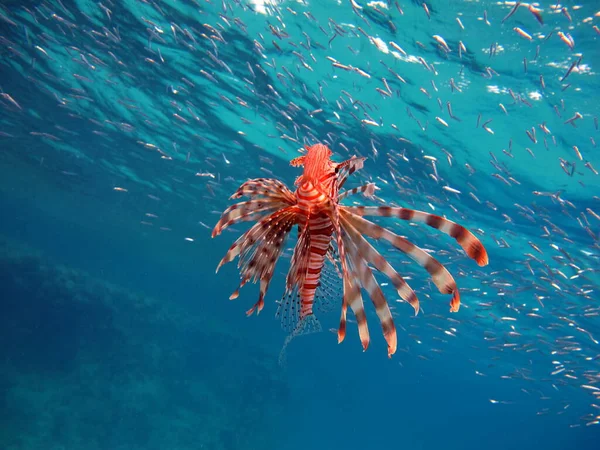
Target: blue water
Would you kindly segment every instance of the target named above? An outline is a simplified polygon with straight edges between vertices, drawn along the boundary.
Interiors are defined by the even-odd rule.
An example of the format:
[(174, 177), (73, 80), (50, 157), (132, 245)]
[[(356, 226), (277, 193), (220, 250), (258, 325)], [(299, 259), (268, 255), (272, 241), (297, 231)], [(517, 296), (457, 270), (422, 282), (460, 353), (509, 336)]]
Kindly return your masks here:
[[(482, 449), (595, 449), (600, 435), (600, 295), (600, 171), (598, 117), (600, 19), (595, 1), (538, 4), (545, 24), (540, 25), (525, 4), (504, 21), (515, 3), (428, 1), (429, 19), (421, 2), (305, 1), (301, 2), (113, 1), (58, 0), (41, 2), (3, 1), (0, 5), (0, 260), (0, 449), (109, 449)], [(288, 164), (304, 144), (328, 143), (338, 162), (355, 154), (368, 157), (363, 170), (348, 181), (349, 188), (375, 181), (378, 199), (354, 197), (345, 203), (402, 205), (442, 215), (475, 231), (489, 251), (490, 265), (478, 268), (448, 237), (427, 227), (386, 219), (377, 221), (435, 254), (456, 277), (464, 304), (457, 314), (448, 313), (448, 296), (439, 294), (422, 269), (385, 245), (376, 245), (417, 291), (424, 311), (416, 317), (389, 286), (385, 287), (398, 330), (398, 352), (389, 360), (374, 309), (367, 304), (372, 343), (363, 354), (351, 313), (346, 340), (337, 345), (340, 298), (330, 313), (318, 315), (324, 331), (292, 340), (283, 365), (278, 360), (286, 335), (275, 316), (289, 260), (280, 262), (261, 315), (244, 317), (259, 295), (256, 286), (246, 286), (236, 301), (227, 300), (239, 281), (234, 263), (214, 273), (219, 260), (246, 227), (237, 224), (214, 240), (209, 235), (234, 190), (247, 178), (276, 177), (291, 187), (299, 171)]]

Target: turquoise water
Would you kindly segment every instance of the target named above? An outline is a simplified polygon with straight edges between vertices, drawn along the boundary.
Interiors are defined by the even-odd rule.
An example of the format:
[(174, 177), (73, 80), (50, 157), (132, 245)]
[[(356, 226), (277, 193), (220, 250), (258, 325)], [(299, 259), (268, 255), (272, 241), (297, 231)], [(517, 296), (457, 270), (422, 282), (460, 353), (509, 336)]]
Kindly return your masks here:
[[(597, 448), (600, 412), (599, 307), (600, 168), (598, 120), (600, 11), (596, 2), (539, 3), (543, 25), (524, 3), (506, 20), (515, 3), (442, 1), (423, 2), (103, 1), (45, 1), (0, 3), (0, 280), (0, 409), (0, 449), (298, 449), (367, 448), (454, 449)], [(462, 310), (450, 315), (447, 296), (439, 294), (422, 269), (386, 245), (377, 246), (417, 292), (424, 310), (417, 316), (385, 285), (398, 331), (398, 352), (389, 360), (373, 307), (366, 305), (373, 342), (363, 354), (351, 313), (346, 340), (337, 345), (340, 300), (333, 299), (333, 311), (319, 315), (323, 331), (292, 340), (283, 365), (278, 360), (286, 335), (275, 315), (290, 259), (278, 265), (263, 312), (257, 317), (244, 317), (259, 295), (256, 286), (246, 286), (234, 302), (227, 299), (240, 280), (233, 263), (214, 274), (218, 261), (247, 226), (237, 224), (214, 240), (209, 235), (231, 195), (247, 178), (276, 177), (291, 187), (299, 170), (288, 165), (303, 145), (327, 142), (338, 162), (355, 154), (368, 157), (363, 170), (349, 178), (348, 187), (375, 182), (377, 198), (352, 197), (344, 203), (401, 205), (446, 216), (474, 231), (489, 251), (490, 265), (481, 268), (468, 259), (452, 239), (428, 227), (387, 219), (377, 220), (434, 254), (454, 275), (462, 292)]]

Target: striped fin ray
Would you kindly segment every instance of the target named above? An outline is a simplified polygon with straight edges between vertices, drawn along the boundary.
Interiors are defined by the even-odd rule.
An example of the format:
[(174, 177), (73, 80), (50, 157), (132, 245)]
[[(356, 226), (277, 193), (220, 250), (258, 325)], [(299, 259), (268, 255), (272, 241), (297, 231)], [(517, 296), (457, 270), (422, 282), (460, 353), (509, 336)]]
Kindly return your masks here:
[(241, 253), (245, 249), (251, 248), (258, 240), (264, 237), (268, 230), (269, 225), (276, 220), (282, 215), (287, 214), (291, 211), (296, 211), (296, 207), (288, 207), (279, 210), (262, 219), (253, 226), (245, 233), (237, 239), (220, 262), (216, 270), (218, 272), (221, 266), (231, 261)]
[(273, 199), (257, 199), (241, 202), (233, 205), (223, 212), (219, 221), (215, 226), (212, 233), (213, 238), (221, 233), (225, 229), (234, 224), (240, 222), (260, 219), (266, 214), (287, 206), (279, 200)]
[(247, 311), (246, 315), (250, 315), (256, 310), (258, 314), (264, 308), (264, 299), (274, 272), (275, 265), (281, 254), (284, 242), (295, 222), (295, 211), (290, 209), (276, 219), (266, 228), (266, 232), (253, 242), (247, 244), (240, 253), (240, 261), (238, 265), (240, 268), (240, 275), (242, 280), (239, 286), (229, 298), (234, 299), (238, 297), (240, 289), (249, 281), (254, 283), (260, 280), (260, 288), (259, 299), (251, 309)]
[[(450, 304), (452, 313), (458, 311), (460, 304), (460, 295), (454, 278), (442, 264), (429, 254), (411, 242), (387, 229), (356, 215), (348, 214), (347, 216), (348, 220), (359, 232), (377, 240), (383, 239), (389, 242), (396, 248), (408, 256), (427, 270), (439, 291), (444, 294), (453, 294)], [(418, 313), (418, 301), (414, 310)]]
[(290, 208), (277, 216), (276, 218), (266, 225), (255, 241), (249, 241), (240, 252), (240, 259), (238, 265), (244, 272), (251, 273), (253, 277), (253, 283), (263, 278), (267, 273), (268, 263), (273, 256), (279, 256), (282, 250), (283, 241), (284, 241), (295, 222), (295, 213), (294, 208)]
[[(396, 331), (391, 312), (386, 299), (373, 273), (359, 249), (357, 245), (350, 235), (346, 234), (344, 240), (348, 246), (348, 256), (352, 263), (361, 285), (367, 292), (374, 306), (382, 327), (384, 336), (388, 345), (388, 357), (390, 357), (396, 352), (397, 344), (397, 338)], [(366, 324), (366, 316), (365, 318), (365, 326)], [(363, 349), (365, 344), (363, 341)], [(359, 321), (357, 316), (357, 322)]]
[(346, 323), (346, 314), (348, 303), (348, 297), (349, 293), (348, 289), (352, 284), (349, 278), (349, 273), (346, 260), (345, 251), (340, 222), (339, 212), (337, 204), (332, 204), (329, 214), (334, 229), (342, 271), (343, 289), (341, 314), (340, 321), (340, 325), (338, 331), (338, 343), (341, 343), (345, 339)]
[[(242, 271), (242, 279), (249, 279), (253, 277), (255, 283), (259, 278), (260, 282), (259, 298), (256, 304), (245, 313), (250, 316), (256, 309), (257, 315), (264, 308), (264, 300), (271, 280), (273, 276), (275, 267), (283, 249), (283, 244), (295, 222), (294, 212), (290, 212), (287, 216), (283, 216), (278, 222), (273, 224), (265, 236), (254, 251), (252, 259), (248, 261), (248, 265), (244, 263)], [(243, 259), (241, 255), (240, 261)]]
[(234, 242), (219, 263), (217, 267), (216, 272), (225, 264), (229, 263), (239, 255), (245, 247), (251, 246), (266, 233), (266, 227), (269, 222), (273, 220), (273, 215), (277, 214), (277, 211), (254, 225)]
[(348, 190), (341, 192), (338, 197), (338, 202), (349, 196), (362, 193), (365, 197), (369, 198), (373, 196), (376, 188), (374, 183), (367, 183), (367, 184)]
[(347, 211), (351, 212), (359, 216), (370, 216), (393, 217), (408, 221), (423, 223), (431, 227), (439, 230), (455, 239), (467, 254), (471, 258), (476, 261), (478, 265), (483, 266), (488, 265), (488, 255), (482, 243), (472, 233), (462, 226), (456, 223), (433, 214), (401, 207), (390, 207), (386, 206), (376, 207), (361, 207), (345, 207)]
[[(348, 280), (347, 277), (344, 281), (348, 285), (344, 288), (347, 292), (348, 304), (352, 310), (357, 322), (360, 340), (364, 351), (367, 349), (370, 341), (368, 326), (360, 287), (360, 283), (348, 284)], [(358, 270), (353, 263), (351, 256), (350, 259), (350, 269), (352, 277), (356, 280), (360, 279), (358, 272)]]
[(337, 181), (337, 185), (338, 189), (341, 189), (345, 183), (348, 177), (354, 173), (354, 172), (363, 168), (366, 157), (358, 157), (354, 156), (348, 160), (342, 162), (337, 165), (338, 173)]
[(233, 199), (240, 198), (243, 196), (253, 197), (262, 196), (280, 200), (290, 205), (295, 204), (296, 200), (294, 194), (288, 189), (286, 185), (278, 180), (269, 178), (259, 178), (246, 181), (238, 189), (230, 198)]
[(342, 209), (343, 213), (343, 222), (344, 228), (354, 243), (362, 257), (379, 271), (386, 275), (390, 280), (401, 298), (412, 306), (417, 314), (419, 310), (419, 301), (414, 291), (403, 278), (389, 263), (360, 233), (370, 235), (363, 229), (356, 227), (353, 219), (360, 219), (356, 216), (352, 217), (353, 216)]

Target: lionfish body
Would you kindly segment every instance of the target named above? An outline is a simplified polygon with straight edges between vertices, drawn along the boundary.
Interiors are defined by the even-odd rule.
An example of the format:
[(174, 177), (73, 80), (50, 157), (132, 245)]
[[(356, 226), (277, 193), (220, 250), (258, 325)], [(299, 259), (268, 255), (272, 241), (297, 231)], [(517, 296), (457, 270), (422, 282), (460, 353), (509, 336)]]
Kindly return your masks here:
[(296, 180), (297, 189), (295, 193), (298, 209), (298, 223), (301, 237), (299, 241), (307, 241), (306, 247), (307, 251), (302, 257), (306, 259), (306, 273), (290, 272), (293, 276), (288, 278), (287, 289), (297, 286), (299, 291), (301, 308), (300, 315), (301, 320), (313, 313), (312, 308), (322, 269), (331, 244), (334, 229), (330, 216), (333, 200), (337, 198), (335, 164), (330, 161), (331, 152), (324, 146), (318, 145), (305, 156), (292, 161), (292, 165), (304, 165), (304, 174)]
[(234, 223), (253, 220), (258, 221), (231, 246), (217, 268), (239, 256), (241, 282), (239, 288), (229, 298), (236, 298), (241, 287), (249, 281), (260, 283), (259, 299), (247, 313), (260, 312), (277, 262), (282, 252), (286, 239), (293, 228), (298, 226), (298, 236), (286, 281), (286, 295), (295, 327), (299, 327), (312, 316), (316, 293), (323, 280), (323, 269), (327, 260), (339, 261), (343, 290), (338, 342), (345, 338), (347, 306), (355, 315), (362, 344), (365, 351), (370, 341), (361, 290), (365, 291), (373, 303), (383, 329), (390, 357), (397, 349), (396, 331), (388, 303), (373, 273), (372, 267), (388, 277), (401, 298), (412, 305), (418, 314), (419, 302), (415, 293), (401, 276), (365, 237), (386, 241), (425, 268), (441, 293), (452, 294), (451, 312), (458, 311), (460, 303), (459, 291), (452, 276), (445, 267), (429, 254), (402, 237), (364, 218), (368, 216), (396, 217), (403, 220), (424, 223), (453, 237), (471, 258), (482, 266), (487, 264), (488, 256), (481, 242), (470, 232), (460, 225), (436, 215), (400, 207), (350, 207), (341, 205), (340, 201), (347, 196), (359, 193), (371, 196), (375, 185), (369, 184), (344, 192), (340, 192), (349, 175), (362, 168), (365, 158), (354, 157), (338, 164), (331, 160), (332, 152), (325, 145), (317, 144), (306, 148), (307, 154), (291, 161), (292, 166), (304, 166), (303, 174), (296, 179), (296, 191), (292, 192), (279, 180), (262, 178), (246, 181), (231, 198), (250, 197), (249, 201), (234, 204), (225, 211), (213, 231), (213, 238)]

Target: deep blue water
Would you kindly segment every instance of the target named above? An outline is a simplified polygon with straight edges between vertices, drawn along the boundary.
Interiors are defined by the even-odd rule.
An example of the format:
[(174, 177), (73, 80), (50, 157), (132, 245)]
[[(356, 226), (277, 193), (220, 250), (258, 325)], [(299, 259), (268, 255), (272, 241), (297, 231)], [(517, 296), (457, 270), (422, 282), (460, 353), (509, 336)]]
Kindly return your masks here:
[[(444, 1), (427, 2), (430, 18), (420, 2), (338, 2), (75, 1), (1, 2), (0, 6), (0, 343), (0, 449), (352, 449), (357, 448), (464, 449), (597, 449), (600, 412), (600, 257), (600, 169), (598, 119), (600, 18), (596, 2), (538, 3), (544, 23), (540, 25), (525, 3), (503, 22), (515, 3)], [(374, 309), (367, 305), (372, 343), (363, 354), (351, 313), (346, 340), (338, 345), (335, 333), (341, 300), (333, 298), (334, 311), (319, 316), (324, 331), (292, 340), (284, 366), (277, 362), (286, 335), (274, 316), (290, 259), (280, 262), (261, 315), (244, 317), (258, 295), (256, 286), (246, 286), (237, 301), (226, 300), (239, 282), (234, 263), (214, 273), (219, 260), (246, 227), (237, 224), (214, 240), (209, 233), (235, 190), (246, 178), (276, 177), (291, 187), (299, 171), (288, 164), (304, 144), (330, 144), (337, 162), (356, 154), (368, 157), (363, 170), (350, 178), (349, 188), (375, 181), (378, 200), (354, 197), (345, 202), (400, 205), (440, 214), (475, 231), (489, 251), (490, 265), (478, 268), (447, 236), (423, 226), (385, 219), (378, 222), (409, 238), (445, 263), (461, 287), (463, 307), (457, 314), (448, 313), (448, 296), (439, 294), (422, 269), (385, 245), (376, 245), (417, 291), (424, 311), (417, 316), (386, 286), (398, 331), (398, 352), (389, 360)]]

